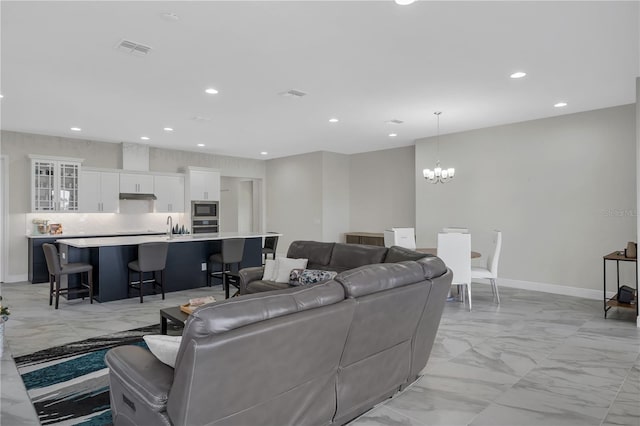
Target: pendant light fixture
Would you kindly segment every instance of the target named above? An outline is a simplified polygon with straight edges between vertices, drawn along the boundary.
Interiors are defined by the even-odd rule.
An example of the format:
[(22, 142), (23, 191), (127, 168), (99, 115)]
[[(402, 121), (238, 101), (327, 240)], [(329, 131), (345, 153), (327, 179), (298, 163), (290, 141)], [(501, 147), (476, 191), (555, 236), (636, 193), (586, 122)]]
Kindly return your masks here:
[(441, 113), (442, 112), (438, 111), (433, 113), (437, 118), (437, 159), (436, 166), (434, 170), (428, 169), (423, 169), (423, 175), (427, 182), (434, 184), (439, 183), (446, 183), (450, 181), (454, 178), (455, 172), (454, 168), (443, 169), (440, 165), (439, 156), (439, 118)]

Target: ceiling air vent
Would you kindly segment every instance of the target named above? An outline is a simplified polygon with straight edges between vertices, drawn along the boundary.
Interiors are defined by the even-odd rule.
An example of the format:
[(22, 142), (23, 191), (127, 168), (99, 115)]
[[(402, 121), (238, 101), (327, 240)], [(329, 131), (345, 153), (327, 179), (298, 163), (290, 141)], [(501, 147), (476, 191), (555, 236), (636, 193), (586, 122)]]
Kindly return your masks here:
[(401, 124), (405, 123), (401, 120), (395, 119), (391, 119), (393, 120), (387, 120), (386, 123), (391, 124)]
[(297, 90), (293, 89), (286, 91), (278, 94), (284, 97), (292, 97), (299, 98), (307, 95), (307, 93)]
[(151, 51), (151, 47), (142, 44), (127, 40), (123, 39), (116, 47), (118, 50), (138, 56), (145, 56)]

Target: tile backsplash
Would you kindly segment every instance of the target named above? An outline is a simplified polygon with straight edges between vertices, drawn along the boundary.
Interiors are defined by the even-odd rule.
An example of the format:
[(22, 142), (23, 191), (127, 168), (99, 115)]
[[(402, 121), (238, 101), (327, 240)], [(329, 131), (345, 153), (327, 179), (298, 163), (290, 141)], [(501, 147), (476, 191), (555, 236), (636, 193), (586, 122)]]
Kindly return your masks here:
[(54, 223), (62, 223), (63, 235), (116, 233), (123, 232), (143, 232), (150, 231), (165, 232), (167, 228), (167, 217), (172, 216), (173, 225), (184, 225), (186, 229), (190, 229), (189, 218), (183, 213), (150, 213), (148, 202), (132, 201), (120, 202), (120, 213), (26, 213), (25, 218), (25, 235), (40, 235), (37, 229), (37, 225), (32, 224), (34, 219), (48, 220), (49, 224)]

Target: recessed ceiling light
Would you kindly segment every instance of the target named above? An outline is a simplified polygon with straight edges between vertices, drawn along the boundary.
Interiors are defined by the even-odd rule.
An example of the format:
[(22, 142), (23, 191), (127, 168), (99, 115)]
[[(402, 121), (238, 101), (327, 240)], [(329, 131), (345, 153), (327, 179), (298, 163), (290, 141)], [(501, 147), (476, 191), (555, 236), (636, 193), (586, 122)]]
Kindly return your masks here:
[(397, 134), (395, 133), (391, 133), (387, 136), (392, 137), (397, 137)]
[(0, 96), (0, 98), (3, 98), (4, 97), (1, 93)]
[(524, 72), (516, 72), (512, 74), (511, 73), (510, 78), (515, 79), (517, 79), (525, 77), (527, 74)]
[(409, 5), (415, 2), (415, 0), (395, 0), (395, 2), (396, 4), (404, 6), (405, 5)]
[(80, 132), (82, 129), (78, 127), (72, 127), (69, 129), (76, 132)]
[(565, 102), (559, 102), (555, 104), (554, 103), (554, 107), (558, 108), (567, 106), (567, 103)]
[(146, 136), (143, 136), (139, 138), (142, 140), (146, 140), (144, 141), (149, 140), (150, 140), (150, 138)]
[(208, 94), (217, 94), (219, 93), (218, 90), (217, 90), (213, 88), (208, 88), (204, 91)]
[(329, 121), (331, 123), (335, 123), (339, 122), (339, 119), (337, 118), (330, 118)]
[(163, 130), (167, 132), (173, 132), (174, 130), (173, 128), (169, 127), (164, 127)]
[(203, 147), (206, 145), (202, 143), (198, 143), (197, 146), (199, 147)]
[(268, 155), (268, 152), (264, 151), (260, 152), (260, 155)]

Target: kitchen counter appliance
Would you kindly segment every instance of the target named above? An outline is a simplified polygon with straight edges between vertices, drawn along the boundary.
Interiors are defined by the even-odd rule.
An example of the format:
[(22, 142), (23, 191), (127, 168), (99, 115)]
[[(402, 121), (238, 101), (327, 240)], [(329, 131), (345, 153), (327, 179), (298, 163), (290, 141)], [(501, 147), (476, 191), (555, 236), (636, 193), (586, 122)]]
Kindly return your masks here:
[(192, 224), (191, 228), (193, 234), (212, 233), (219, 233), (219, 224), (218, 211), (219, 203), (216, 201), (192, 201), (191, 206), (191, 216)]

